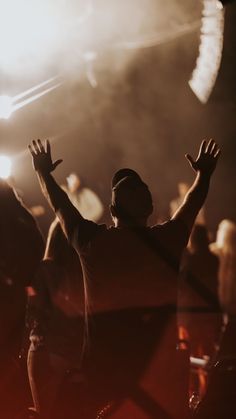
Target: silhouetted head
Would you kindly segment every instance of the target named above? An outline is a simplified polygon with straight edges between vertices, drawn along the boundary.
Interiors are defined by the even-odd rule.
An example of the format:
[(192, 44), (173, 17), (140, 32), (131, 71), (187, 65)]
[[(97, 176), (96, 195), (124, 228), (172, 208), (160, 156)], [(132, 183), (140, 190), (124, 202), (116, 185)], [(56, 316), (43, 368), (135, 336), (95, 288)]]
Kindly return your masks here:
[(146, 225), (147, 220), (153, 210), (152, 197), (147, 185), (142, 180), (140, 176), (132, 169), (124, 168), (115, 173), (112, 180), (112, 196), (110, 209), (113, 219), (117, 220), (118, 222), (127, 225)]
[(0, 201), (1, 205), (0, 206), (0, 210), (1, 212), (5, 211), (9, 212), (13, 211), (21, 205), (21, 202), (14, 189), (6, 180), (0, 179)]

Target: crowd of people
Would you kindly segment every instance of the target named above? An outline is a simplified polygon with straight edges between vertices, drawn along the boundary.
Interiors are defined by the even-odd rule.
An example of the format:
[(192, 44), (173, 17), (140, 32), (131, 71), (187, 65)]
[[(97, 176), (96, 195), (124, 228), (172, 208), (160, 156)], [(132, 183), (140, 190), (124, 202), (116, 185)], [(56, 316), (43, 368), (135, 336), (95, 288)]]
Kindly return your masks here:
[[(210, 244), (206, 225), (198, 221), (220, 153), (219, 147), (213, 140), (201, 142), (197, 159), (185, 155), (196, 175), (192, 186), (188, 188), (169, 219), (165, 223), (148, 226), (148, 219), (153, 210), (152, 196), (147, 185), (134, 170), (127, 168), (118, 170), (112, 178), (110, 210), (113, 226), (97, 223), (103, 212), (101, 201), (87, 188), (80, 188), (79, 176), (71, 173), (66, 186), (59, 186), (51, 174), (62, 161), (52, 161), (50, 143), (37, 140), (29, 145), (34, 167), (43, 193), (56, 215), (45, 243), (36, 222), (7, 181), (0, 180), (0, 240), (1, 254), (0, 258), (1, 338), (0, 417), (7, 419), (37, 417), (41, 419), (85, 419), (108, 418), (117, 413), (121, 419), (135, 418), (135, 412), (154, 419), (186, 419), (192, 415), (199, 419), (235, 417), (234, 397), (236, 340), (235, 336), (236, 300), (236, 225), (228, 219), (220, 223), (215, 242)], [(206, 367), (191, 375), (190, 361), (193, 357), (200, 360), (207, 359)], [(194, 392), (198, 394), (198, 402), (189, 408), (189, 398)]]

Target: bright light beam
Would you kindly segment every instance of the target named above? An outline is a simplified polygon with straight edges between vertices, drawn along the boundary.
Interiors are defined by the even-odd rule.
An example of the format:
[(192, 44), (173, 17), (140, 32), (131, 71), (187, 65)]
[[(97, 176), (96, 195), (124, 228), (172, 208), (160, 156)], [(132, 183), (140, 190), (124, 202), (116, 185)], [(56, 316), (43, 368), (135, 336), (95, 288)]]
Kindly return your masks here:
[(14, 100), (15, 102), (24, 97), (43, 87), (59, 79), (59, 76), (55, 76), (51, 78), (50, 78), (43, 82), (15, 96), (14, 95)]
[(11, 161), (7, 156), (1, 155), (0, 158), (0, 178), (5, 179), (7, 179), (11, 174), (11, 165), (12, 167)]
[(190, 23), (186, 23), (175, 29), (170, 32), (169, 30), (158, 34), (150, 38), (141, 40), (133, 41), (120, 42), (114, 45), (115, 48), (126, 49), (137, 49), (148, 48), (160, 45), (169, 42), (185, 35), (193, 32), (199, 29), (201, 24), (201, 20), (197, 20)]
[[(59, 79), (59, 76), (56, 76), (45, 81), (13, 97), (5, 95), (0, 96), (0, 119), (8, 119), (12, 113), (21, 108), (29, 104), (50, 92), (61, 86), (62, 82), (59, 82), (33, 95), (29, 96), (29, 94), (35, 92), (41, 88), (49, 84), (54, 81), (54, 82)], [(24, 99), (20, 101), (20, 99)]]
[(12, 107), (12, 110), (13, 112), (29, 104), (43, 96), (59, 87), (63, 83), (59, 83), (43, 91), (38, 93), (38, 94), (31, 96), (28, 98), (16, 104)]

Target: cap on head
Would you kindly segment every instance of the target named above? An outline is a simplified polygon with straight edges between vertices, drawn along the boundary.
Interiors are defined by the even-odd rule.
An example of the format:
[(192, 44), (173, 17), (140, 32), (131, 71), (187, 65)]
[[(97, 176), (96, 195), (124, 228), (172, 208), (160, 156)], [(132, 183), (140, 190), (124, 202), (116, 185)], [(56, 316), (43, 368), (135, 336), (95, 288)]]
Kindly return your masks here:
[(137, 172), (132, 169), (127, 168), (123, 168), (123, 169), (118, 170), (114, 175), (112, 179), (112, 188), (114, 188), (120, 180), (121, 180), (128, 176), (131, 176), (135, 178), (140, 181), (142, 181), (141, 177), (139, 176)]
[(140, 176), (135, 171), (131, 169), (125, 168), (126, 169), (121, 169), (114, 174), (112, 181), (112, 204), (113, 208), (115, 208), (117, 216), (124, 219), (146, 218), (152, 213), (153, 209), (152, 201), (152, 197), (147, 185), (143, 182)]

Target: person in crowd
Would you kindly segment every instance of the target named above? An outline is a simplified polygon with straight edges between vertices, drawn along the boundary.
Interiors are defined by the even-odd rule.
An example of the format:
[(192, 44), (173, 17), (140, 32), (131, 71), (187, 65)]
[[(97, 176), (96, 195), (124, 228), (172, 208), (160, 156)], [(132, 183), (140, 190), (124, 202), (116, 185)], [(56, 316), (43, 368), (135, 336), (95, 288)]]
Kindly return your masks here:
[(1, 372), (0, 381), (0, 416), (7, 418), (9, 413), (11, 419), (13, 414), (12, 409), (22, 403), (18, 396), (15, 399), (15, 404), (10, 404), (9, 399), (10, 395), (15, 391), (18, 384), (18, 377), (19, 364), (18, 359), (22, 344), (24, 332), (26, 301), (26, 288), (31, 282), (40, 261), (43, 255), (44, 248), (44, 244), (42, 236), (33, 217), (20, 200), (12, 186), (5, 180), (1, 179), (0, 182), (0, 368)]
[(190, 238), (190, 243), (184, 254), (181, 262), (180, 277), (179, 304), (183, 310), (180, 314), (181, 320), (181, 326), (186, 327), (189, 336), (192, 356), (201, 357), (205, 355), (212, 356), (215, 351), (215, 346), (218, 342), (219, 334), (222, 322), (222, 316), (219, 310), (218, 289), (218, 280), (219, 260), (217, 256), (210, 251), (209, 246), (208, 232), (205, 226), (196, 224), (193, 228)]
[(83, 186), (81, 179), (76, 173), (71, 173), (67, 178), (67, 185), (62, 187), (65, 191), (70, 199), (72, 203), (78, 210), (83, 217), (92, 221), (97, 222), (101, 219), (104, 210), (103, 205), (100, 199), (94, 191), (87, 187)]
[[(190, 349), (190, 353), (192, 357), (202, 358), (206, 356), (210, 359), (215, 353), (219, 341), (222, 323), (222, 315), (219, 304), (218, 293), (218, 281), (219, 259), (209, 249), (208, 231), (204, 225), (195, 224), (191, 233), (189, 246), (185, 251), (181, 263), (179, 293), (178, 298), (179, 310), (178, 321), (179, 327), (186, 331)], [(198, 384), (194, 385), (191, 379), (191, 385), (190, 392), (195, 391), (202, 397), (206, 390), (206, 375), (200, 368), (198, 371)]]
[[(176, 313), (179, 264), (183, 250), (187, 244), (191, 230), (197, 215), (206, 198), (211, 177), (215, 169), (220, 152), (219, 146), (213, 141), (202, 141), (196, 161), (189, 155), (185, 155), (196, 174), (195, 181), (187, 193), (183, 202), (171, 219), (161, 225), (146, 226), (153, 209), (152, 197), (148, 187), (137, 173), (131, 169), (121, 169), (113, 176), (110, 211), (115, 226), (107, 227), (85, 219), (73, 205), (66, 194), (55, 181), (51, 173), (63, 160), (52, 161), (49, 141), (44, 145), (38, 139), (29, 146), (33, 159), (33, 164), (38, 176), (43, 192), (60, 220), (66, 235), (79, 254), (82, 265), (84, 282), (90, 306), (90, 312), (101, 318), (103, 314), (109, 313), (108, 319), (112, 319), (114, 312), (126, 313), (121, 318), (114, 316), (114, 322), (108, 322), (109, 326), (106, 332), (95, 323), (90, 325), (91, 335), (91, 348), (100, 344), (96, 360), (97, 375), (93, 376), (97, 391), (102, 388), (112, 397), (122, 389), (124, 398), (131, 391), (134, 400), (150, 413), (153, 408), (152, 417), (158, 417), (160, 411), (165, 418), (183, 418), (183, 410), (179, 409), (177, 392), (178, 386), (170, 361), (175, 359), (177, 335)], [(149, 329), (152, 337), (158, 335), (157, 341), (152, 343), (157, 355), (158, 372), (154, 373), (149, 365), (150, 359), (146, 359), (146, 365), (155, 383), (159, 383), (158, 392), (152, 390), (154, 401), (148, 403), (146, 393), (151, 385), (144, 382), (135, 390), (127, 387), (132, 382), (132, 374), (146, 352), (148, 344)], [(129, 321), (128, 309), (145, 309), (154, 306), (158, 313), (158, 324), (153, 325), (150, 314), (141, 310), (142, 316), (138, 319), (134, 316), (133, 323)], [(100, 357), (104, 357), (103, 368), (99, 368)], [(135, 381), (142, 380), (138, 372), (135, 376)], [(118, 353), (120, 359), (113, 357), (115, 349)], [(92, 357), (89, 362), (90, 367), (93, 362)]]
[(211, 244), (212, 250), (218, 255), (220, 263), (218, 278), (219, 282), (218, 291), (219, 299), (224, 317), (224, 321), (218, 350), (209, 373), (209, 382), (206, 394), (196, 410), (196, 419), (206, 419), (213, 417), (216, 419), (234, 419), (236, 416), (236, 407), (235, 402), (236, 390), (236, 224), (229, 220), (225, 219), (220, 222), (217, 232), (216, 242)]
[(54, 419), (59, 403), (59, 395), (66, 377), (68, 370), (79, 368), (83, 352), (84, 336), (85, 332), (83, 287), (81, 266), (78, 255), (68, 242), (57, 219), (55, 219), (49, 230), (44, 257), (34, 277), (29, 295), (27, 320), (31, 329), (30, 338), (30, 345), (28, 355), (28, 375), (35, 409), (42, 419)]
[(219, 280), (219, 286), (218, 290), (220, 303), (224, 314), (224, 319), (223, 336), (221, 344), (219, 356), (223, 357), (227, 356), (235, 361), (236, 357), (236, 312), (236, 224), (229, 220), (223, 220), (219, 225), (217, 236), (217, 247), (214, 247), (218, 254), (220, 259)]

